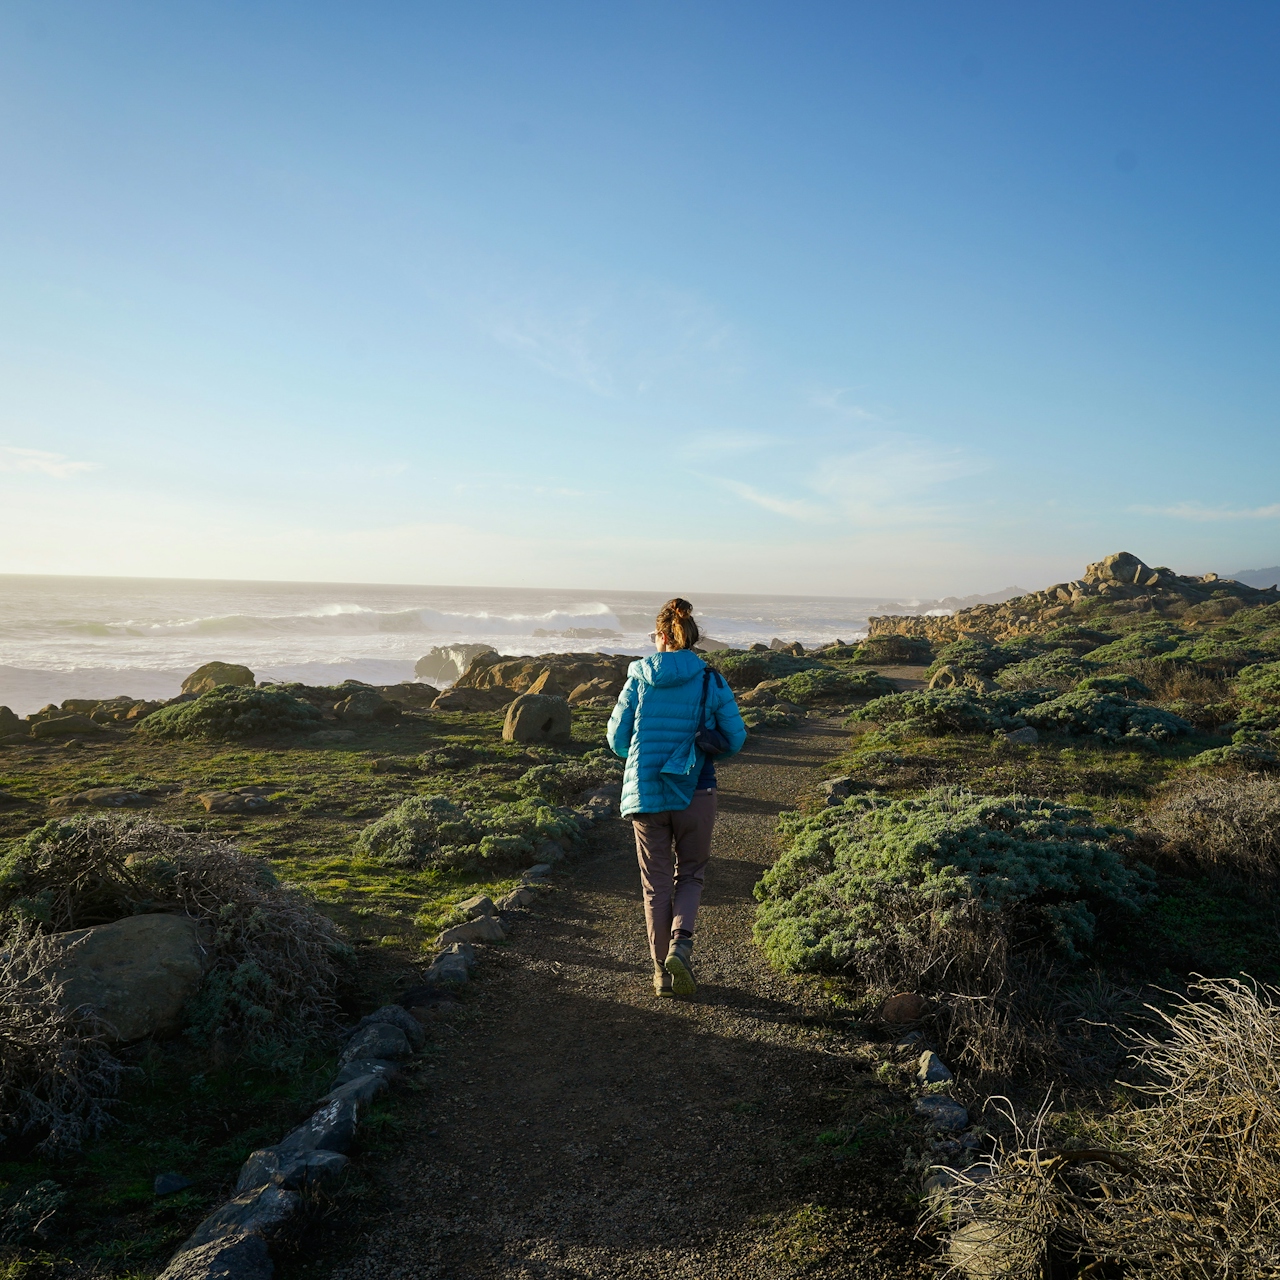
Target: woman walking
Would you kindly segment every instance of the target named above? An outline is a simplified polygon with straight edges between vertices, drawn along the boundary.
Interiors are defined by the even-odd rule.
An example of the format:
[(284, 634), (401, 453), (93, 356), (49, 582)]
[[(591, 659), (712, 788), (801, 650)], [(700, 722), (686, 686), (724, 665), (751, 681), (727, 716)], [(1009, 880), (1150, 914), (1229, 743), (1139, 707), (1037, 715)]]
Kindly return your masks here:
[(626, 759), (621, 812), (633, 821), (657, 996), (696, 994), (691, 957), (695, 922), (709, 856), (716, 813), (715, 756), (737, 753), (748, 735), (732, 694), (724, 680), (692, 650), (700, 635), (688, 601), (675, 597), (660, 610), (652, 637), (658, 652), (630, 665), (627, 681), (610, 718), (607, 732), (610, 749)]

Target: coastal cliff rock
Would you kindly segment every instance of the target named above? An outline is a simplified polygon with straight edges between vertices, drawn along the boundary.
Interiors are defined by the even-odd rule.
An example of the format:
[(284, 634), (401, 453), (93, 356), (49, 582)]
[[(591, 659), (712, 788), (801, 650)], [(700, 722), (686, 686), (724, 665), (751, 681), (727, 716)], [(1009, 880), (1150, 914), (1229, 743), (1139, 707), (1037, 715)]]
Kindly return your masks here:
[(943, 646), (969, 634), (997, 641), (1035, 633), (1041, 629), (1093, 616), (1144, 614), (1200, 621), (1225, 619), (1239, 610), (1280, 602), (1280, 592), (1276, 588), (1258, 589), (1211, 573), (1199, 576), (1183, 576), (1163, 567), (1151, 568), (1130, 552), (1117, 552), (1087, 566), (1083, 577), (997, 604), (981, 604), (944, 617), (878, 615), (869, 619), (869, 639), (900, 635)]
[(474, 659), (481, 654), (496, 653), (491, 646), (477, 643), (446, 646), (435, 646), (415, 664), (415, 677), (420, 680), (443, 683), (452, 683), (461, 677)]

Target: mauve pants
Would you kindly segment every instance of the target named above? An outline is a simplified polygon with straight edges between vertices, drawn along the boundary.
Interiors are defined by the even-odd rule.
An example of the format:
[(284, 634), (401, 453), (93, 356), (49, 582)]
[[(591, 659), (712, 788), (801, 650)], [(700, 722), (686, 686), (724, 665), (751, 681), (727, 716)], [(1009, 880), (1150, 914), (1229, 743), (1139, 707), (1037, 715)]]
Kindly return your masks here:
[(652, 958), (659, 967), (667, 957), (672, 930), (693, 931), (711, 848), (712, 835), (717, 809), (715, 789), (696, 791), (687, 809), (633, 815), (633, 823)]

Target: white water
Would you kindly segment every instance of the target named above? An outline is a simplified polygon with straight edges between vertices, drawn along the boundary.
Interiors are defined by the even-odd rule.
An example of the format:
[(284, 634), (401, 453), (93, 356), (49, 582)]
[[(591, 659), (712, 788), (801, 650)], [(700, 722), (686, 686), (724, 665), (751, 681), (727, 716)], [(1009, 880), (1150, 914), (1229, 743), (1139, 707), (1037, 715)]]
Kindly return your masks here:
[[(212, 659), (247, 664), (261, 680), (295, 679), (321, 685), (352, 678), (380, 684), (413, 679), (414, 662), (435, 645), (480, 641), (510, 654), (595, 650), (641, 654), (653, 651), (646, 638), (664, 594), (641, 592), (588, 592), (474, 588), (0, 576), (0, 702), (21, 715), (69, 697), (170, 697), (192, 669)], [(692, 599), (705, 635), (741, 647), (778, 637), (810, 644), (863, 635), (868, 614), (885, 609), (884, 601), (867, 598), (704, 595)], [(581, 638), (533, 633), (593, 629), (620, 633), (608, 638)]]

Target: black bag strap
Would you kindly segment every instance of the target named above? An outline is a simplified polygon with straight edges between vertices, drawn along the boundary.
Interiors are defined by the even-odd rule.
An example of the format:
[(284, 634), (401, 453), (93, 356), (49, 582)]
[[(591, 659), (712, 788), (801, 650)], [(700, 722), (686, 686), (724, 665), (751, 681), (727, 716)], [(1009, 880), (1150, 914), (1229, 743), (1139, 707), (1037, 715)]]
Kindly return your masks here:
[(709, 687), (712, 675), (715, 675), (718, 686), (723, 686), (723, 681), (720, 675), (708, 665), (704, 667), (704, 671), (698, 722), (699, 728), (705, 728), (705, 713)]

